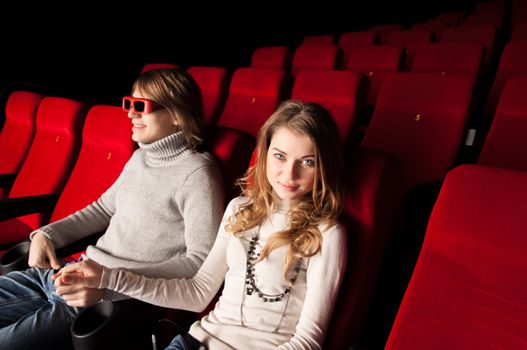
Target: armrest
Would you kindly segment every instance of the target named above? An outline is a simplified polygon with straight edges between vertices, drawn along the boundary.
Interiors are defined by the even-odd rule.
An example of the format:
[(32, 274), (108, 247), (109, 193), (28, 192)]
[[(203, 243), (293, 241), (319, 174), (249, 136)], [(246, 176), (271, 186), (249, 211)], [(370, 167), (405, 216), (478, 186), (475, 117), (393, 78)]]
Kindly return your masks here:
[(50, 212), (54, 207), (58, 199), (57, 195), (40, 195), (38, 196), (31, 196), (15, 198), (12, 198), (0, 200), (0, 221), (14, 218), (19, 216), (41, 212)]
[(16, 174), (0, 174), (0, 187), (3, 188), (8, 188), (12, 187), (16, 177)]

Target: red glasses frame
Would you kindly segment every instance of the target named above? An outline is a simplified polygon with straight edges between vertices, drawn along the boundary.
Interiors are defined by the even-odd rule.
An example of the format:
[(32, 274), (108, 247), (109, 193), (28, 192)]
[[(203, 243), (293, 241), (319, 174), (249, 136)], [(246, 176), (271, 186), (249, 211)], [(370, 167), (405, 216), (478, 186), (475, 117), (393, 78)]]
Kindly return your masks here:
[(137, 98), (130, 96), (125, 96), (122, 100), (122, 107), (125, 112), (131, 111), (138, 114), (146, 114), (151, 113), (159, 109), (162, 109), (163, 107), (157, 103), (151, 100), (142, 98)]

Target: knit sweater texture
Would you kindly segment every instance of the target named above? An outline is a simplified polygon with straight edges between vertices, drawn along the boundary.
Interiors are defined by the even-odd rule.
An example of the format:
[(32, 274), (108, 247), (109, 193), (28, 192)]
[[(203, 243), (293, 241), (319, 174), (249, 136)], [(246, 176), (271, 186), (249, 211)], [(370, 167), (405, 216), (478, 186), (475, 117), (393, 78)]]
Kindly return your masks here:
[[(223, 184), (219, 168), (210, 154), (192, 151), (185, 146), (183, 134), (179, 132), (149, 144), (141, 144), (127, 163), (115, 183), (93, 203), (65, 218), (40, 228), (50, 236), (55, 248), (59, 248), (96, 232), (105, 232), (98, 240), (95, 246), (88, 246), (87, 256), (102, 265), (113, 268), (121, 268), (151, 277), (176, 278), (189, 278), (195, 275), (213, 245), (222, 216), (224, 205)], [(115, 299), (105, 295), (105, 299)]]
[[(320, 228), (323, 238), (322, 249), (318, 254), (308, 259), (303, 259), (300, 272), (289, 296), (277, 302), (265, 302), (255, 294), (245, 295), (246, 262), (249, 243), (258, 228), (247, 230), (240, 239), (225, 231), (224, 226), (228, 219), (247, 198), (239, 197), (230, 202), (225, 214), (214, 247), (197, 274), (192, 279), (154, 279), (133, 274), (123, 270), (104, 268), (100, 286), (161, 306), (191, 310), (198, 312), (206, 308), (224, 282), (224, 288), (214, 310), (191, 326), (190, 334), (205, 344), (208, 349), (321, 349), (346, 264), (347, 250), (345, 229), (339, 224)], [(288, 248), (283, 246), (272, 251), (268, 257), (255, 265), (256, 285), (266, 294), (281, 294), (290, 282), (284, 278), (284, 259)], [(259, 253), (271, 234), (288, 227), (288, 212), (282, 208), (278, 210), (260, 226), (258, 235), (259, 239), (256, 249)], [(287, 276), (291, 276), (292, 271), (288, 271)]]

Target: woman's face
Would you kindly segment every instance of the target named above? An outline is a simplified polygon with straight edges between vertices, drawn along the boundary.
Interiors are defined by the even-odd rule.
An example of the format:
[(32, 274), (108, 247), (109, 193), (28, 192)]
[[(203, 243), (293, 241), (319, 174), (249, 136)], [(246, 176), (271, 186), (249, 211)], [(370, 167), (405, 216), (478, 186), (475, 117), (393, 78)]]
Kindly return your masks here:
[(315, 147), (311, 141), (307, 136), (299, 134), (286, 127), (280, 127), (273, 134), (267, 154), (267, 179), (271, 185), (275, 193), (283, 200), (290, 201), (298, 199), (312, 191), (314, 183), (316, 169), (315, 158)]
[[(128, 111), (128, 116), (131, 120), (132, 124), (132, 139), (137, 142), (145, 143), (146, 144), (154, 142), (172, 134), (178, 130), (178, 121), (171, 115), (167, 109), (158, 109), (150, 113), (146, 113), (142, 114), (136, 113), (132, 110)], [(132, 97), (148, 99), (148, 97), (142, 95), (140, 91), (135, 91)]]

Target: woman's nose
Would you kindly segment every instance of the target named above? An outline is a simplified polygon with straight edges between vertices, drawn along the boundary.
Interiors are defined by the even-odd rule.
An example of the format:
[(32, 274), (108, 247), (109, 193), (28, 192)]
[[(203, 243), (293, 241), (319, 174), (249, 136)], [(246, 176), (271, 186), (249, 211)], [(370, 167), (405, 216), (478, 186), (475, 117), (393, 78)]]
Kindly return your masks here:
[(140, 114), (136, 113), (135, 114), (131, 108), (128, 112), (128, 116), (131, 120), (132, 119), (140, 117)]
[(298, 176), (298, 171), (299, 171), (297, 163), (293, 161), (294, 162), (288, 162), (285, 166), (285, 167), (284, 171), (289, 179), (292, 180), (296, 179)]

